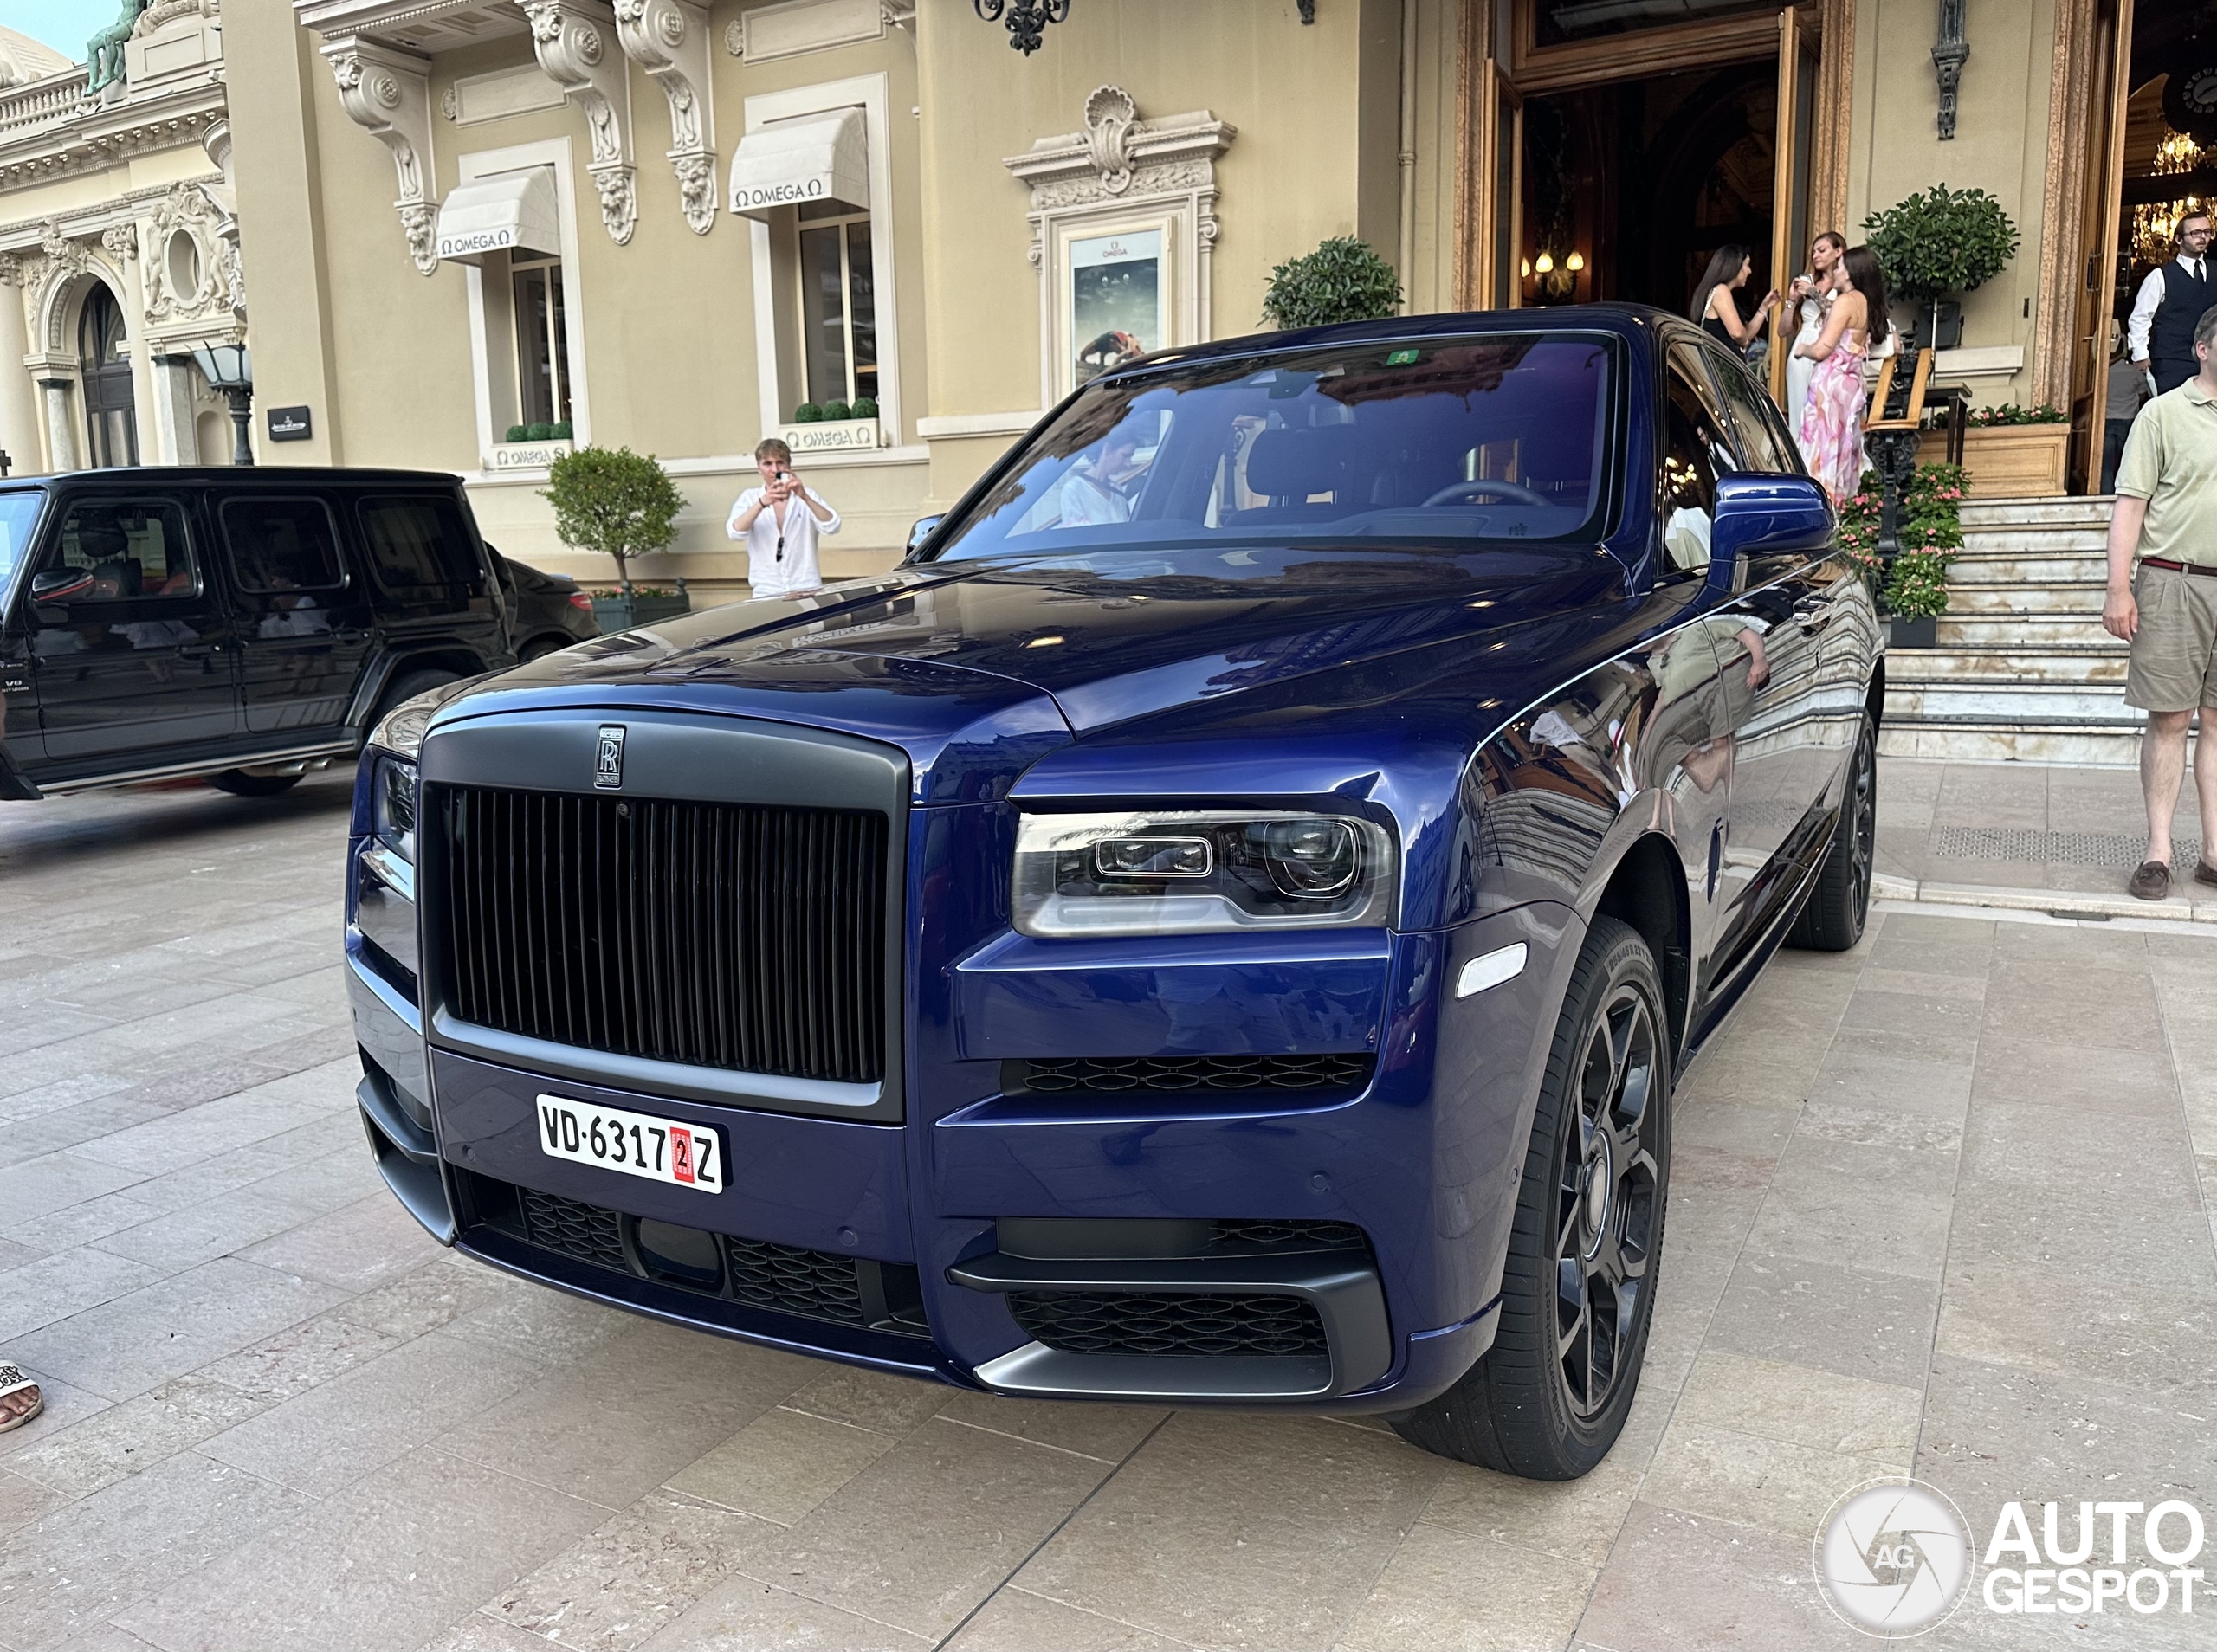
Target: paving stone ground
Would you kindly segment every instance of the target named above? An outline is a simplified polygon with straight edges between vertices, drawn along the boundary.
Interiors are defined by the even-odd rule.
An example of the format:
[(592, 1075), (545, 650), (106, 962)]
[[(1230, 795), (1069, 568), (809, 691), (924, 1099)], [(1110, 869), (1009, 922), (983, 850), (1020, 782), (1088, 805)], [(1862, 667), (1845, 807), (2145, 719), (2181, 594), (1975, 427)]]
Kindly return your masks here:
[[(1371, 1422), (1015, 1403), (842, 1369), (662, 1328), (515, 1281), (443, 1253), (382, 1192), (353, 1117), (353, 1061), (335, 949), (346, 782), (333, 776), (259, 803), (185, 787), (0, 806), (0, 1350), (46, 1379), (48, 1414), (0, 1442), (0, 1649), (179, 1652), (750, 1648), (1152, 1649), (1821, 1648), (1869, 1644), (1828, 1615), (1810, 1577), (1813, 1530), (1839, 1493), (1868, 1477), (1912, 1471), (1952, 1494), (1982, 1539), (2005, 1498), (2217, 1501), (2217, 938), (2119, 928), (1884, 913), (1853, 954), (1783, 956), (1679, 1096), (1669, 1235), (1649, 1365), (1626, 1434), (1601, 1469), (1574, 1485), (1531, 1485), (1425, 1456)], [(1920, 1647), (2207, 1647), (2217, 1594), (2195, 1616), (1990, 1617), (1974, 1602)]]

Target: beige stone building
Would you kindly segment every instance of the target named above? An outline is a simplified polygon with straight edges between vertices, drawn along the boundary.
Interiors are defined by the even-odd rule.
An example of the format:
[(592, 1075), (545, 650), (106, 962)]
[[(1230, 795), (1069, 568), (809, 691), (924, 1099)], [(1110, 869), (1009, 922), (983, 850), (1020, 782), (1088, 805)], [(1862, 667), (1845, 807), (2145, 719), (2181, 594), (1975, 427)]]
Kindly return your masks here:
[(613, 573), (558, 544), (540, 488), (565, 439), (656, 454), (688, 497), (678, 543), (641, 573), (735, 592), (742, 567), (722, 529), (760, 436), (782, 431), (847, 524), (825, 552), (832, 573), (883, 566), (916, 516), (954, 499), (1039, 412), (1117, 354), (1257, 331), (1270, 268), (1332, 235), (1360, 235), (1394, 263), (1415, 311), (1626, 298), (1682, 306), (1707, 255), (1729, 241), (1758, 248), (1757, 288), (1800, 268), (1807, 240), (1936, 183), (1991, 190), (2021, 232), (2015, 261), (1967, 299), (1938, 374), (1981, 402), (2053, 403), (2072, 412), (2074, 485), (2097, 458), (2105, 324), (2165, 219), (2198, 186), (2200, 148), (2178, 94), (2205, 57), (2187, 0), (236, 0), (216, 33), (217, 0), (157, 0), (140, 19), (121, 95), (72, 103), (51, 64), (0, 100), (0, 269), (24, 285), (23, 374), (0, 381), (0, 444), (47, 464), (102, 458), (86, 397), (109, 394), (77, 341), (87, 295), (105, 289), (120, 307), (140, 458), (208, 455), (214, 406), (173, 348), (189, 261), (169, 266), (178, 233), (237, 236), (250, 304), (260, 461), (436, 467), (466, 475), (489, 537), (514, 555), (593, 578)]

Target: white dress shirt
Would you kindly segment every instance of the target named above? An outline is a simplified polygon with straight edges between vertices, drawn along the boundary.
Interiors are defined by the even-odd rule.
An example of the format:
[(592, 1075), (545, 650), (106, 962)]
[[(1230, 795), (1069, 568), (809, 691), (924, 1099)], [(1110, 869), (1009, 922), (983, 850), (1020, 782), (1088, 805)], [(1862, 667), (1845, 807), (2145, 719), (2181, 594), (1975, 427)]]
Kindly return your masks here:
[(728, 538), (745, 540), (748, 548), (748, 578), (753, 599), (777, 598), (815, 590), (822, 586), (818, 552), (818, 537), (836, 534), (842, 525), (838, 515), (820, 495), (811, 495), (828, 514), (828, 519), (820, 522), (798, 493), (786, 500), (781, 521), (775, 507), (764, 508), (743, 533), (738, 521), (762, 496), (765, 490), (758, 487), (745, 491), (735, 502), (726, 526)]
[[(2159, 266), (2147, 276), (2139, 290), (2127, 324), (2130, 358), (2137, 365), (2149, 360), (2150, 332), (2155, 316), (2165, 296), (2164, 266)], [(2179, 258), (2169, 261), (2178, 261), (2183, 269), (2199, 280), (2204, 274), (2204, 260)]]

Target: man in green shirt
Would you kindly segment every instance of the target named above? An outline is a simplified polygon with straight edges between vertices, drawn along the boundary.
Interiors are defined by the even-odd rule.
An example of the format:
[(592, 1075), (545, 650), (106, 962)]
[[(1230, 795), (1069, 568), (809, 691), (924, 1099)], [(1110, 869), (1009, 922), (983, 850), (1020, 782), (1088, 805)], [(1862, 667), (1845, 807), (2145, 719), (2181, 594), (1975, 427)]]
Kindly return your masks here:
[(2199, 708), (2202, 739), (2194, 767), (2204, 846), (2194, 875), (2199, 882), (2217, 885), (2210, 855), (2217, 850), (2217, 306), (2201, 314), (2193, 332), (2197, 375), (2148, 403), (2133, 426), (2117, 475), (2116, 503), (2108, 535), (2108, 582), (2104, 628), (2130, 644), (2126, 700), (2149, 714), (2140, 765), (2149, 822), (2148, 855), (2127, 885), (2134, 896), (2156, 901), (2170, 894), (2171, 822), (2183, 780), (2188, 728)]

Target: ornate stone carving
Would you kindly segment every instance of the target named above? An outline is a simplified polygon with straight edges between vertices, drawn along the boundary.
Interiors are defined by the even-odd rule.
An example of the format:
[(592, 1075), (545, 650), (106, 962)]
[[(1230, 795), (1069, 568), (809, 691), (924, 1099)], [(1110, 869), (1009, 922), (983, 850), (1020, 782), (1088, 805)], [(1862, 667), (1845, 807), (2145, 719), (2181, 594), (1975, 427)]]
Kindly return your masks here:
[(1939, 91), (1938, 139), (1950, 140), (1955, 134), (1960, 76), (1970, 52), (1965, 35), (1965, 0), (1940, 0), (1940, 38), (1931, 55), (1936, 68)]
[(437, 198), (430, 187), (431, 139), (428, 58), (353, 37), (328, 42), (320, 50), (331, 63), (342, 107), (350, 118), (385, 145), (393, 159), (398, 183), (397, 207), (406, 231), (411, 258), (419, 272), (428, 276), (438, 268), (430, 226), (418, 232), (417, 225), (435, 226)]
[(1102, 86), (1089, 95), (1083, 110), (1089, 158), (1103, 190), (1112, 195), (1123, 193), (1132, 182), (1131, 129), (1137, 118), (1136, 106), (1129, 94), (1118, 87)]
[(152, 216), (144, 225), (147, 332), (156, 338), (236, 332), (244, 319), (243, 290), (239, 274), (236, 242), (225, 234), (231, 220), (202, 186), (180, 183), (156, 204)]
[(617, 25), (613, 11), (603, 0), (517, 0), (530, 21), (534, 50), (541, 68), (585, 114), (591, 152), (588, 165), (599, 197), (604, 223), (612, 239), (623, 245), (631, 238), (637, 223), (636, 170), (631, 158), (628, 83), (624, 53), (608, 39)]
[(116, 264), (120, 265), (137, 256), (139, 248), (136, 231), (131, 225), (118, 224), (108, 227), (101, 233), (101, 245)]
[(440, 107), (443, 116), (450, 122), (455, 121), (459, 115), (459, 98), (455, 87), (449, 84), (441, 94)]
[(40, 222), (39, 228), (41, 250), (49, 264), (71, 274), (83, 273), (90, 265), (90, 253), (84, 244), (63, 236), (55, 220), (49, 218)]
[(708, 21), (705, 8), (691, 0), (615, 0), (618, 39), (627, 57), (639, 65), (664, 93), (670, 117), (673, 140), (668, 153), (680, 184), (682, 206), (688, 225), (697, 234), (708, 234), (717, 217)]
[(24, 284), (26, 274), (23, 261), (16, 255), (0, 255), (0, 286), (21, 287)]

